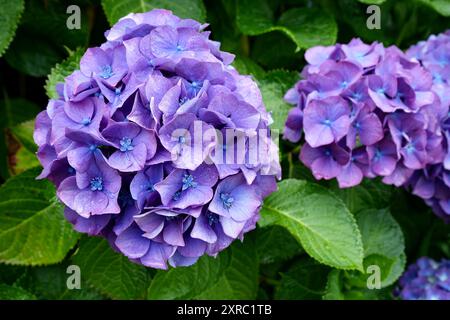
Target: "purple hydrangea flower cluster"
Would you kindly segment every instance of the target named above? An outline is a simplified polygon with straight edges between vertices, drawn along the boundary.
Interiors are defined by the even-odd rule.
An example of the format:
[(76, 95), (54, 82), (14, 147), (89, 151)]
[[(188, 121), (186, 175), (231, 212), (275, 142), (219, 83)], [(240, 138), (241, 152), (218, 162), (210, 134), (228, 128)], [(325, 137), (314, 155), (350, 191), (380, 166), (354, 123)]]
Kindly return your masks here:
[(394, 295), (404, 300), (450, 300), (450, 260), (442, 260), (441, 262), (437, 262), (427, 257), (421, 257), (416, 263), (409, 266), (408, 268), (399, 280), (399, 286), (394, 290)]
[[(235, 56), (220, 50), (220, 44), (209, 39), (209, 32), (203, 30), (208, 26), (189, 19), (182, 19), (165, 10), (153, 10), (142, 14), (131, 14), (123, 18), (105, 33), (107, 41), (99, 47), (88, 49), (80, 61), (80, 67), (56, 87), (60, 98), (50, 100), (47, 109), (37, 116), (34, 137), (39, 147), (38, 157), (44, 168), (39, 178), (48, 178), (57, 186), (57, 196), (66, 206), (65, 215), (78, 231), (107, 238), (113, 247), (135, 262), (149, 267), (165, 269), (170, 266), (190, 266), (204, 254), (215, 256), (237, 238), (242, 239), (245, 233), (255, 228), (263, 198), (276, 189), (276, 178), (281, 177), (277, 148), (268, 131), (272, 119), (265, 109), (259, 89), (250, 76), (241, 76), (230, 64)], [(223, 161), (222, 153), (226, 155), (232, 161)], [(256, 135), (258, 139), (256, 144), (250, 142)]]
[(425, 69), (429, 71), (432, 77), (432, 90), (439, 96), (441, 103), (441, 108), (434, 110), (439, 116), (441, 129), (443, 138), (442, 145), (445, 155), (444, 159), (439, 163), (426, 166), (423, 170), (416, 171), (411, 178), (408, 184), (409, 188), (417, 195), (424, 199), (433, 209), (436, 214), (446, 220), (450, 220), (450, 118), (449, 114), (450, 108), (450, 31), (436, 36), (432, 36), (426, 41), (421, 41), (416, 45), (411, 47), (406, 53), (410, 58), (421, 63)]
[(358, 185), (364, 177), (383, 177), (384, 182), (398, 186), (403, 185), (410, 179), (414, 172), (441, 162), (445, 155), (442, 145), (443, 138), (440, 129), (440, 121), (447, 111), (434, 91), (432, 75), (420, 63), (409, 58), (396, 47), (385, 48), (381, 43), (366, 44), (357, 38), (348, 43), (327, 47), (315, 47), (308, 50), (305, 55), (308, 64), (301, 73), (302, 78), (285, 96), (285, 100), (296, 106), (290, 110), (283, 137), (292, 142), (298, 142), (304, 130), (306, 144), (301, 148), (300, 159), (312, 172), (316, 179), (336, 179), (342, 188)]

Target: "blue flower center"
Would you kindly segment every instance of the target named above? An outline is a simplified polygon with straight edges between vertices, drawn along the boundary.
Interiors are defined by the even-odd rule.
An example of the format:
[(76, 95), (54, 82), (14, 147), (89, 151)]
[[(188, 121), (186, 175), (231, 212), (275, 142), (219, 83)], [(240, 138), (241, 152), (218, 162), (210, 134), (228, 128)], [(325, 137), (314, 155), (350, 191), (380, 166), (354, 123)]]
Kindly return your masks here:
[(433, 79), (434, 83), (438, 83), (439, 84), (443, 83), (443, 79), (441, 75), (437, 73), (434, 73), (433, 75)]
[(155, 191), (154, 184), (153, 184), (150, 182), (149, 181), (145, 187), (145, 190), (148, 192), (153, 192)]
[(340, 83), (340, 87), (342, 88), (346, 88), (348, 86), (348, 82), (347, 81), (343, 81)]
[(115, 91), (115, 95), (117, 96), (121, 95), (122, 91), (121, 88), (116, 88)]
[(189, 100), (188, 97), (183, 97), (179, 99), (179, 104), (182, 105), (188, 101)]
[(75, 173), (75, 169), (73, 167), (69, 166), (69, 169), (68, 167), (67, 171), (69, 174), (74, 174)]
[(360, 101), (362, 98), (362, 94), (358, 92), (356, 92), (352, 94), (352, 96), (355, 100)]
[(326, 126), (330, 127), (332, 123), (333, 122), (328, 119), (326, 119), (322, 121), (322, 124)]
[(228, 210), (232, 207), (234, 200), (234, 198), (228, 193), (220, 193), (220, 199), (222, 202), (223, 207)]
[(194, 177), (191, 175), (185, 174), (182, 179), (182, 191), (184, 191), (190, 188), (194, 188), (198, 186), (197, 182), (194, 181)]
[(356, 121), (358, 122), (356, 122), (353, 124), (354, 128), (358, 130), (358, 132), (361, 128), (361, 126), (360, 122)]
[(380, 94), (385, 94), (385, 89), (383, 88), (379, 88), (378, 90), (377, 88), (377, 93)]
[(181, 191), (176, 191), (172, 198), (175, 202), (176, 201), (179, 200), (181, 195)]
[(178, 139), (178, 143), (181, 144), (185, 144), (186, 140), (187, 139), (183, 136), (179, 136)]
[(90, 186), (92, 191), (102, 191), (103, 189), (103, 179), (100, 177), (94, 177), (96, 178), (92, 178), (90, 182)]
[(183, 49), (181, 45), (177, 45), (176, 47), (176, 51), (179, 52), (183, 51)]
[(381, 150), (377, 148), (375, 152), (374, 158), (376, 161), (380, 160), (383, 156), (383, 154)]
[(201, 88), (202, 84), (201, 83), (196, 81), (192, 81), (191, 83), (191, 87), (197, 89)]
[(106, 65), (101, 67), (101, 73), (99, 75), (101, 78), (106, 79), (111, 78), (109, 77), (113, 76), (113, 71), (111, 66), (110, 65)]
[(87, 126), (91, 123), (91, 119), (89, 118), (83, 118), (81, 122), (82, 125)]
[(94, 144), (92, 144), (89, 146), (89, 150), (92, 152), (95, 152), (98, 148), (98, 146)]
[(127, 137), (123, 137), (120, 141), (120, 151), (125, 152), (133, 150), (134, 148), (132, 144), (132, 139), (131, 139)]
[(207, 215), (208, 223), (211, 226), (215, 224), (219, 221), (219, 217), (215, 214), (209, 212)]
[(200, 90), (203, 85), (204, 84), (200, 81), (192, 81), (189, 85), (189, 92), (194, 95), (198, 95), (197, 94)]
[(407, 144), (405, 148), (407, 153), (407, 154), (411, 154), (416, 150), (414, 144), (412, 143), (408, 143), (410, 144)]

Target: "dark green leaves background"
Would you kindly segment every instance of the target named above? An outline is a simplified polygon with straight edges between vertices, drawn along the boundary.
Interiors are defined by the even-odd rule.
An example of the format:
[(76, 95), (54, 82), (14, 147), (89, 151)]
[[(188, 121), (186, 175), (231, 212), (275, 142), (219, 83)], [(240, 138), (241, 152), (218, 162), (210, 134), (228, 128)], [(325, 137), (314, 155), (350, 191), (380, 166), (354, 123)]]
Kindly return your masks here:
[[(360, 37), (366, 42), (377, 41), (403, 48), (450, 28), (450, 0), (101, 0), (0, 0), (0, 161), (0, 299), (388, 299), (392, 299), (392, 289), (406, 264), (425, 254), (435, 258), (450, 257), (450, 228), (435, 217), (422, 201), (402, 190), (383, 185), (378, 181), (367, 181), (355, 188), (339, 190), (335, 182), (316, 182), (298, 160), (299, 147), (285, 142), (280, 144), (283, 175), (278, 191), (267, 198), (261, 210), (261, 219), (256, 230), (246, 235), (243, 243), (237, 242), (216, 257), (203, 257), (192, 267), (156, 271), (133, 264), (110, 248), (105, 240), (76, 233), (63, 217), (63, 208), (56, 198), (54, 188), (48, 181), (35, 181), (40, 169), (32, 136), (35, 115), (45, 108), (48, 99), (56, 96), (55, 85), (78, 67), (79, 60), (86, 48), (103, 42), (103, 33), (121, 17), (131, 12), (142, 12), (157, 8), (169, 9), (179, 16), (209, 23), (213, 39), (222, 42), (222, 49), (236, 54), (234, 65), (242, 74), (251, 74), (260, 86), (266, 107), (274, 117), (274, 128), (281, 131), (290, 106), (283, 101), (283, 95), (297, 80), (305, 63), (303, 57), (305, 50), (315, 45), (330, 45)], [(380, 31), (366, 29), (367, 5), (380, 5), (382, 15)], [(76, 3), (81, 9), (81, 30), (66, 29), (67, 7)], [(81, 270), (81, 290), (69, 290), (66, 285), (68, 265), (77, 264)], [(381, 289), (369, 290), (366, 285), (369, 265), (378, 265), (381, 270)]]

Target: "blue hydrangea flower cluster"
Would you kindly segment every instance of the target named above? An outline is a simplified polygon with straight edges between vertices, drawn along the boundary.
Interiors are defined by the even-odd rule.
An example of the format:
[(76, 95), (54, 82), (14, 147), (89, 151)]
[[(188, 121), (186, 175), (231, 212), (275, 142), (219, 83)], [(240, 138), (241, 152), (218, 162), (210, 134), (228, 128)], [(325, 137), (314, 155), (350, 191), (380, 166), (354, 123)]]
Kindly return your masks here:
[(385, 183), (401, 186), (407, 183), (415, 171), (441, 163), (445, 155), (442, 144), (443, 139), (440, 128), (440, 123), (447, 111), (434, 91), (432, 75), (418, 61), (411, 59), (394, 46), (387, 48), (378, 43), (366, 44), (355, 38), (348, 44), (340, 44), (328, 47), (317, 47), (309, 49), (305, 55), (308, 64), (301, 73), (302, 78), (285, 96), (285, 100), (296, 106), (289, 113), (284, 132), (284, 138), (292, 142), (299, 142), (304, 131), (305, 143), (301, 150), (300, 159), (312, 172), (316, 179), (336, 179), (342, 188), (358, 185), (364, 177), (370, 178), (381, 177)]
[(450, 260), (442, 260), (441, 262), (437, 262), (427, 257), (421, 257), (416, 263), (409, 266), (408, 268), (399, 280), (399, 285), (394, 291), (394, 295), (403, 300), (450, 300)]
[(449, 114), (450, 108), (450, 31), (436, 36), (431, 36), (427, 41), (423, 41), (412, 47), (406, 52), (407, 56), (416, 61), (418, 61), (431, 73), (432, 79), (432, 89), (440, 98), (442, 108), (436, 109), (435, 112), (440, 114), (440, 124), (443, 138), (442, 145), (445, 155), (443, 161), (437, 164), (428, 165), (422, 170), (416, 171), (411, 178), (408, 183), (409, 188), (417, 195), (424, 199), (433, 209), (436, 214), (446, 220), (450, 220), (450, 118)]
[[(271, 139), (268, 127), (272, 121), (263, 104), (259, 89), (250, 76), (241, 76), (230, 64), (235, 56), (220, 50), (220, 44), (209, 39), (209, 32), (204, 30), (208, 26), (189, 19), (182, 19), (165, 10), (153, 10), (142, 14), (131, 14), (123, 18), (105, 33), (107, 41), (99, 47), (88, 49), (80, 61), (80, 69), (75, 71), (56, 87), (60, 98), (50, 100), (46, 110), (37, 116), (34, 137), (39, 148), (38, 157), (44, 169), (39, 177), (51, 180), (57, 186), (57, 196), (66, 206), (65, 215), (78, 231), (107, 238), (115, 249), (135, 262), (149, 267), (165, 269), (170, 266), (184, 266), (193, 264), (204, 254), (215, 256), (237, 238), (242, 239), (245, 233), (255, 228), (263, 198), (276, 189), (276, 178), (280, 176), (277, 147)], [(246, 135), (238, 135), (221, 143), (217, 133), (223, 132), (228, 138), (228, 128), (238, 133), (268, 132), (258, 137), (258, 148), (267, 152), (250, 161), (252, 149)], [(216, 155), (237, 147), (233, 142), (244, 147), (234, 155), (244, 160), (224, 162)], [(211, 129), (216, 133), (206, 138), (203, 133)], [(197, 139), (196, 129), (202, 132), (201, 139)]]

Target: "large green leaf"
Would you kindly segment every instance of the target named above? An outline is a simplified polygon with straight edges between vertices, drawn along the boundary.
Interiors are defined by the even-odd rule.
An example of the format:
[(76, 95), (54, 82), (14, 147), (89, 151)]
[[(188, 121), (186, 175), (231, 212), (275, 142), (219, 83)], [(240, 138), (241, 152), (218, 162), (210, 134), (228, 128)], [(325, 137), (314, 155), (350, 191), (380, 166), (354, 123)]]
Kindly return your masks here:
[(33, 135), (35, 124), (34, 120), (30, 120), (21, 123), (10, 128), (12, 133), (15, 137), (26, 149), (32, 153), (35, 153), (37, 150), (37, 146), (34, 141), (33, 136)]
[(79, 69), (79, 64), (80, 60), (84, 53), (84, 48), (78, 48), (77, 50), (70, 52), (69, 57), (64, 60), (63, 62), (59, 63), (52, 68), (50, 74), (49, 74), (45, 84), (45, 89), (48, 97), (52, 99), (59, 99), (58, 95), (56, 91), (56, 85), (61, 82), (64, 82), (64, 79), (77, 69)]
[(29, 267), (24, 274), (15, 284), (33, 293), (38, 299), (51, 300), (97, 300), (105, 298), (87, 285), (83, 276), (83, 270), (80, 270), (80, 275), (81, 287), (79, 288), (68, 289), (67, 282), (72, 275), (72, 272), (68, 269), (69, 265), (66, 261), (59, 264), (41, 267)]
[(12, 174), (17, 174), (25, 171), (29, 169), (34, 168), (40, 165), (40, 164), (35, 154), (37, 150), (37, 146), (34, 141), (33, 136), (35, 121), (30, 119), (29, 121), (23, 122), (10, 128), (9, 130), (12, 135), (8, 135), (8, 143), (10, 150), (13, 143), (17, 149), (14, 153), (9, 159), (9, 168)]
[(171, 10), (174, 14), (184, 18), (189, 18), (204, 22), (206, 18), (206, 10), (202, 0), (179, 0), (175, 1), (171, 0), (102, 0), (102, 5), (105, 13), (111, 25), (117, 22), (122, 17), (130, 13), (140, 13), (149, 11), (156, 8), (167, 9)]
[(290, 268), (287, 272), (282, 274), (281, 280), (279, 285), (276, 289), (275, 295), (275, 299), (292, 300), (302, 300), (321, 299), (324, 293), (327, 282), (327, 276), (330, 269), (322, 265), (311, 259), (303, 259)]
[(21, 29), (6, 53), (5, 58), (9, 65), (22, 73), (35, 77), (39, 77), (46, 76), (54, 65), (60, 60), (62, 56), (59, 50), (52, 45), (51, 42), (46, 39), (40, 39), (38, 42), (34, 36)]
[(391, 289), (387, 288), (376, 290), (365, 288), (348, 288), (344, 282), (343, 270), (333, 270), (329, 273), (328, 277), (325, 296), (321, 297), (325, 300), (386, 300), (391, 299)]
[(79, 236), (65, 219), (63, 215), (63, 206), (55, 199), (55, 190), (52, 184), (46, 180), (36, 181), (35, 177), (39, 174), (39, 169), (32, 169), (10, 179), (0, 187), (0, 262), (19, 265), (39, 265), (56, 263), (62, 260), (70, 249), (74, 246)]
[(364, 253), (366, 257), (375, 254), (380, 254), (390, 258), (395, 258), (404, 252), (404, 240), (401, 228), (391, 215), (387, 209), (378, 210), (374, 209), (370, 209), (359, 212), (356, 216), (357, 221), (362, 237), (364, 248)]
[(449, 17), (450, 15), (450, 1), (448, 0), (418, 0), (421, 2), (427, 5), (432, 8), (440, 14), (444, 16)]
[(266, 73), (264, 77), (258, 81), (259, 86), (262, 94), (264, 103), (268, 112), (270, 112), (275, 122), (271, 126), (271, 128), (277, 130), (281, 133), (284, 127), (287, 115), (292, 106), (287, 103), (283, 100), (284, 95), (289, 88), (293, 86), (298, 78), (298, 74), (295, 72), (280, 70), (275, 70)]
[[(368, 209), (359, 212), (356, 216), (357, 221), (362, 237), (364, 248), (364, 268), (366, 271), (369, 266), (378, 266), (380, 270), (381, 286), (383, 288), (388, 286), (395, 282), (402, 273), (405, 265), (405, 258), (404, 251), (405, 247), (403, 234), (401, 228), (391, 215), (388, 209), (383, 209), (379, 210), (373, 209)], [(347, 275), (352, 285), (362, 287), (366, 287), (367, 279), (369, 274), (358, 272), (349, 272)]]
[[(56, 48), (61, 49), (64, 47), (72, 50), (78, 47), (87, 46), (89, 41), (90, 29), (92, 27), (91, 22), (95, 19), (91, 19), (92, 9), (94, 8), (89, 8), (89, 1), (45, 0), (47, 1), (37, 0), (27, 0), (25, 12), (21, 22), (20, 29), (24, 29), (26, 33), (32, 35), (38, 41), (45, 39), (51, 43)], [(66, 13), (68, 7), (73, 4), (80, 6), (80, 23), (79, 28), (68, 29), (67, 23), (73, 13)]]
[(155, 299), (255, 299), (258, 287), (258, 267), (259, 265), (255, 247), (251, 241), (247, 240), (242, 243), (235, 243), (229, 248), (221, 253), (215, 258), (205, 256), (199, 259), (197, 263), (190, 267), (179, 267), (165, 271), (158, 271), (148, 291), (148, 299)]
[(0, 300), (35, 300), (36, 298), (35, 296), (24, 289), (17, 286), (11, 286), (4, 284), (0, 284)]
[(297, 255), (304, 252), (298, 242), (285, 228), (278, 226), (270, 226), (263, 228), (258, 228), (253, 234), (256, 239), (258, 254), (261, 263), (265, 264), (280, 261), (284, 261)]
[(236, 57), (233, 63), (233, 65), (240, 74), (245, 75), (251, 75), (255, 77), (256, 79), (263, 78), (265, 74), (265, 71), (255, 62), (247, 57), (243, 56), (244, 57)]
[(17, 99), (10, 99), (6, 97), (0, 103), (0, 115), (1, 113), (0, 122), (0, 176), (5, 179), (9, 177), (11, 173), (9, 167), (9, 160), (7, 156), (10, 153), (8, 149), (8, 141), (10, 137), (7, 134), (9, 130), (22, 123), (34, 118), (40, 110), (38, 106), (27, 100), (19, 98)]
[(330, 191), (314, 183), (291, 179), (279, 183), (279, 190), (268, 197), (265, 201), (261, 213), (262, 217), (261, 226), (275, 224), (283, 226), (289, 230), (296, 239), (300, 242), (307, 253), (320, 262), (336, 268), (362, 270), (363, 248), (361, 236), (353, 216), (341, 200)]
[(302, 48), (306, 49), (318, 45), (331, 45), (335, 43), (337, 35), (337, 27), (336, 23), (332, 17), (317, 8), (297, 8), (291, 9), (283, 13), (277, 22), (267, 0), (237, 0), (237, 15), (236, 20), (238, 26), (243, 33), (249, 35), (258, 35), (274, 31), (280, 31), (285, 33), (296, 45), (298, 49)]
[(0, 16), (0, 56), (2, 56), (5, 51), (8, 47), (12, 40), (14, 36), (22, 14), (24, 9), (24, 0), (0, 0), (0, 6), (2, 13)]
[(150, 277), (145, 267), (132, 263), (123, 255), (116, 252), (111, 248), (105, 239), (91, 237), (83, 239), (80, 243), (77, 253), (73, 256), (72, 261), (81, 268), (82, 276), (90, 285), (103, 294), (114, 299), (141, 299), (145, 298), (146, 290), (149, 284)]
[(345, 188), (343, 189), (339, 188), (336, 182), (333, 183), (333, 190), (344, 202), (351, 212), (355, 214), (362, 210), (373, 208), (374, 209), (382, 209), (388, 207), (393, 196), (394, 187), (384, 184), (378, 180), (364, 179), (360, 185), (350, 188)]

